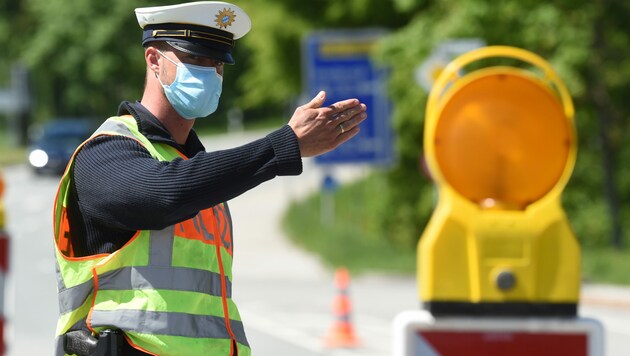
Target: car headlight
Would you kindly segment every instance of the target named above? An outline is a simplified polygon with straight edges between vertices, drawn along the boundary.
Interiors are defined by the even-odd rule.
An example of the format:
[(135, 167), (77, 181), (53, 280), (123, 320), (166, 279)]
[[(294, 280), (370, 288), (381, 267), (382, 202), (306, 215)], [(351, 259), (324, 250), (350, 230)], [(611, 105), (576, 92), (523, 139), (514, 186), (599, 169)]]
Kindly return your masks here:
[(38, 168), (44, 167), (48, 162), (48, 156), (46, 152), (40, 149), (37, 149), (32, 151), (29, 155), (29, 161), (32, 166)]

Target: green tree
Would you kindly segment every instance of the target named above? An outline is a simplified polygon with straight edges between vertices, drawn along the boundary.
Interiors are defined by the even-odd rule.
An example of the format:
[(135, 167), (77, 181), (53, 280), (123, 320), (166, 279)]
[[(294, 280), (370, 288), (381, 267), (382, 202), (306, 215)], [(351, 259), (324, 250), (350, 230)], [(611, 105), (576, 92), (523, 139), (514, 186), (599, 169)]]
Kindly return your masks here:
[[(224, 94), (218, 115), (234, 105), (248, 110), (246, 117), (288, 116), (302, 90), (301, 77), (301, 41), (309, 31), (327, 28), (383, 27), (392, 33), (379, 44), (375, 58), (391, 67), (390, 94), (394, 104), (393, 124), (398, 136), (399, 163), (387, 174), (388, 186), (384, 207), (397, 207), (381, 214), (383, 235), (401, 246), (414, 245), (431, 213), (434, 199), (432, 183), (419, 173), (422, 148), (422, 131), (427, 93), (413, 81), (414, 71), (439, 43), (448, 39), (476, 37), (491, 45), (508, 45), (527, 49), (549, 60), (569, 88), (576, 104), (579, 145), (577, 166), (565, 194), (565, 207), (580, 237), (586, 245), (620, 244), (630, 238), (630, 131), (630, 101), (626, 99), (630, 92), (630, 3), (619, 0), (557, 0), (552, 2), (540, 0), (508, 0), (499, 2), (483, 0), (325, 0), (311, 1), (291, 0), (235, 1), (248, 12), (253, 21), (252, 32), (239, 41), (235, 50), (237, 66), (227, 67)], [(137, 7), (171, 4), (165, 0), (68, 1), (64, 0), (0, 0), (0, 45), (4, 49), (0, 61), (0, 73), (8, 73), (10, 65), (16, 61), (25, 62), (31, 71), (35, 88), (38, 117), (86, 115), (102, 118), (112, 114), (121, 100), (135, 100), (141, 96), (144, 77), (140, 31), (132, 10)]]
[(357, 0), (347, 1), (325, 0), (312, 1), (292, 0), (268, 0), (263, 2), (259, 1), (243, 1), (239, 3), (253, 19), (253, 30), (243, 40), (247, 53), (243, 74), (239, 77), (239, 88), (242, 93), (242, 105), (248, 108), (263, 108), (270, 105), (275, 108), (284, 108), (289, 104), (293, 104), (302, 92), (302, 74), (301, 47), (303, 38), (311, 31), (332, 28), (380, 27), (394, 29), (403, 25), (412, 15), (398, 12), (390, 1), (372, 0)]
[[(9, 49), (6, 64), (0, 58), (0, 69), (7, 68), (9, 61), (23, 61), (32, 72), (37, 100), (37, 117), (68, 116), (89, 116), (104, 117), (112, 114), (119, 102), (124, 99), (135, 100), (141, 95), (144, 76), (144, 63), (142, 59), (141, 34), (133, 12), (135, 7), (167, 5), (173, 2), (164, 0), (114, 0), (105, 2), (93, 0), (74, 2), (60, 0), (0, 1), (0, 28), (12, 29), (0, 35), (0, 45)], [(225, 86), (220, 111), (235, 105), (260, 115), (286, 115), (287, 104), (292, 104), (301, 93), (301, 39), (311, 29), (330, 27), (358, 27), (400, 23), (400, 15), (395, 13), (391, 3), (374, 0), (357, 0), (341, 2), (331, 0), (312, 2), (292, 0), (253, 1), (244, 0), (235, 2), (245, 9), (253, 20), (253, 30), (238, 43), (235, 52), (237, 66), (227, 66)]]
[(133, 7), (143, 4), (121, 0), (102, 2), (94, 1), (69, 2), (61, 0), (31, 0), (25, 10), (31, 20), (32, 25), (28, 31), (20, 36), (23, 42), (19, 56), (31, 68), (35, 82), (38, 102), (38, 110), (41, 116), (102, 116), (113, 112), (121, 98), (138, 98), (141, 91), (144, 77), (144, 66), (140, 42), (141, 32), (134, 20)]

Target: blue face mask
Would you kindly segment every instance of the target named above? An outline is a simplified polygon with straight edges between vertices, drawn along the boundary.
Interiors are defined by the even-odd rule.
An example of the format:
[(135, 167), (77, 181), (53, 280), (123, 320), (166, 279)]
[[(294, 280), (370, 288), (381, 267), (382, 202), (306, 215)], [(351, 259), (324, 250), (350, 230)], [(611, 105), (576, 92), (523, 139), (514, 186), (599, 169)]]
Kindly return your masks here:
[(169, 86), (162, 83), (158, 75), (158, 79), (162, 85), (167, 99), (180, 116), (186, 119), (192, 119), (205, 117), (216, 111), (219, 101), (222, 89), (222, 76), (217, 73), (216, 68), (212, 67), (207, 67), (175, 62), (158, 50), (162, 56), (177, 66), (176, 78)]

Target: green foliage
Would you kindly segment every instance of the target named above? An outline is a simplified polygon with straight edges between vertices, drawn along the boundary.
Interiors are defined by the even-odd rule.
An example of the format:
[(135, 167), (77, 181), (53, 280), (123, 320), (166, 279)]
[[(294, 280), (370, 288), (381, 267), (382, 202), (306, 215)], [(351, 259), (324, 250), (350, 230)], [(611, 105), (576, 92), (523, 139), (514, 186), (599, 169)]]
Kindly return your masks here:
[[(367, 179), (342, 188), (334, 193), (315, 195), (306, 200), (294, 203), (283, 220), (283, 226), (298, 245), (321, 256), (324, 263), (332, 267), (344, 266), (355, 272), (377, 271), (410, 273), (415, 270), (415, 248), (405, 249), (383, 239), (379, 231), (379, 216), (390, 211), (382, 205), (381, 196), (390, 190), (382, 174), (371, 176)], [(326, 221), (326, 214), (321, 212), (331, 208), (326, 204), (322, 205), (322, 200), (334, 200), (334, 221)]]
[[(0, 59), (0, 72), (8, 73), (10, 64), (18, 60), (27, 64), (32, 73), (37, 101), (36, 117), (71, 116), (88, 116), (105, 117), (111, 115), (121, 100), (135, 100), (140, 98), (145, 73), (140, 31), (133, 10), (138, 7), (168, 5), (174, 2), (163, 0), (120, 0), (104, 1), (88, 0), (77, 2), (61, 0), (36, 0), (24, 1), (0, 0), (0, 31), (0, 46), (8, 49)], [(244, 0), (235, 2), (247, 11), (253, 22), (252, 31), (237, 43), (235, 50), (237, 65), (226, 67), (222, 100), (214, 122), (224, 124), (227, 110), (235, 106), (245, 109), (245, 120), (291, 115), (287, 108), (295, 105), (301, 94), (301, 40), (310, 29), (334, 27), (339, 28), (397, 25), (408, 17), (395, 13), (391, 3), (378, 0), (357, 0), (342, 2), (332, 0), (309, 2), (294, 0), (275, 0), (265, 1)]]
[[(584, 0), (514, 0), (498, 1), (476, 0), (323, 0), (313, 1), (291, 0), (241, 0), (235, 2), (247, 11), (253, 22), (252, 31), (236, 44), (235, 53), (237, 64), (226, 68), (222, 102), (214, 120), (199, 123), (207, 126), (225, 125), (225, 111), (235, 106), (245, 109), (245, 119), (288, 117), (302, 91), (301, 42), (311, 30), (374, 27), (387, 28), (391, 33), (378, 46), (375, 59), (391, 68), (390, 93), (394, 106), (392, 122), (397, 134), (399, 162), (386, 176), (387, 188), (381, 201), (385, 207), (396, 207), (376, 217), (374, 227), (387, 242), (406, 248), (414, 245), (432, 211), (434, 195), (430, 181), (421, 175), (422, 133), (427, 93), (414, 82), (414, 71), (440, 43), (449, 39), (480, 38), (490, 45), (508, 45), (527, 49), (547, 59), (567, 85), (576, 103), (579, 146), (576, 169), (564, 195), (564, 204), (578, 235), (586, 246), (608, 245), (616, 221), (622, 221), (625, 242), (630, 243), (630, 119), (630, 20), (630, 2), (615, 0), (588, 1)], [(135, 100), (141, 96), (145, 72), (140, 31), (132, 10), (137, 7), (173, 4), (165, 0), (68, 1), (64, 0), (0, 0), (0, 87), (7, 85), (10, 65), (20, 60), (31, 69), (37, 105), (37, 120), (54, 116), (88, 116), (105, 117), (111, 115), (121, 100)], [(607, 191), (615, 192), (620, 216), (612, 216)]]
[(147, 5), (123, 0), (102, 2), (94, 1), (69, 2), (61, 0), (32, 0), (27, 3), (26, 11), (32, 19), (33, 25), (21, 39), (26, 42), (20, 55), (33, 71), (37, 96), (40, 102), (39, 110), (56, 115), (111, 115), (122, 98), (139, 98), (144, 77), (144, 64), (142, 60), (141, 33), (133, 15), (133, 8), (137, 5)]
[(243, 91), (241, 104), (247, 109), (267, 106), (282, 107), (287, 101), (295, 98), (300, 92), (300, 39), (308, 27), (307, 23), (299, 18), (288, 14), (285, 8), (276, 2), (265, 2), (265, 6), (250, 4), (243, 4), (244, 9), (256, 20), (262, 20), (254, 23), (252, 31), (243, 39), (243, 45), (247, 47), (248, 54), (245, 67), (246, 71), (239, 79), (239, 87), (248, 89)]
[[(268, 107), (285, 109), (289, 103), (294, 106), (302, 93), (302, 40), (310, 31), (333, 28), (381, 27), (394, 28), (401, 25), (401, 21), (405, 21), (409, 17), (396, 12), (390, 2), (378, 0), (359, 0), (345, 1), (327, 0), (313, 1), (291, 0), (269, 0), (264, 2), (256, 1), (244, 1), (239, 3), (248, 13), (253, 20), (252, 30), (242, 41), (246, 51), (244, 71), (238, 78), (238, 86), (241, 93), (239, 104), (250, 110)], [(306, 101), (311, 98), (301, 98)]]
[(582, 255), (583, 259), (582, 268), (582, 279), (588, 282), (616, 284), (630, 285), (630, 274), (627, 273), (628, 269), (628, 261), (630, 261), (630, 251), (626, 250), (622, 251), (615, 250), (611, 248), (582, 248)]

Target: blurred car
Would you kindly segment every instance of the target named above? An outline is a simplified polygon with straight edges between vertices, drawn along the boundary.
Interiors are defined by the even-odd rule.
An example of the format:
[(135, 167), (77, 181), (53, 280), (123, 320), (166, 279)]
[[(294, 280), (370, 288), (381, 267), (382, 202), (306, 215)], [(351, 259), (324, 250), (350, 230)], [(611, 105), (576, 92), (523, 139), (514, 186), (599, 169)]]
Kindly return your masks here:
[(93, 133), (95, 127), (90, 120), (84, 119), (57, 119), (33, 128), (30, 133), (31, 139), (31, 143), (28, 149), (28, 162), (37, 174), (47, 173), (56, 174), (62, 174), (73, 153), (77, 147)]

